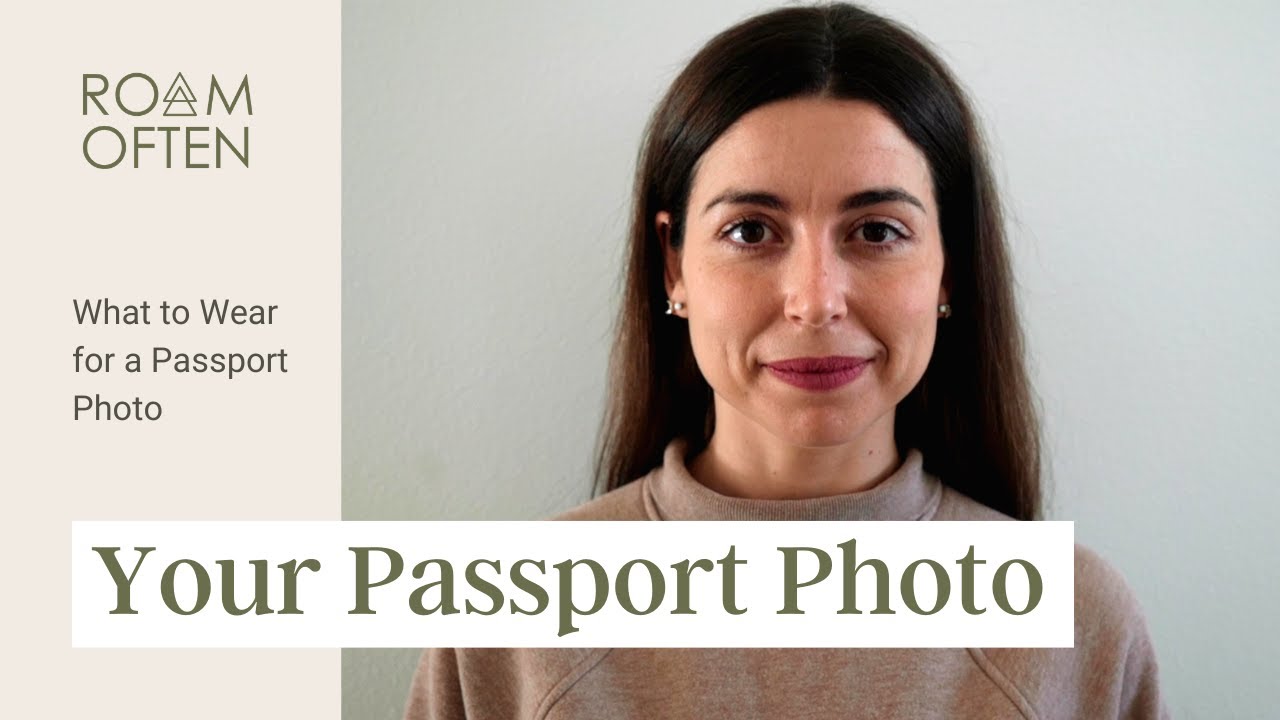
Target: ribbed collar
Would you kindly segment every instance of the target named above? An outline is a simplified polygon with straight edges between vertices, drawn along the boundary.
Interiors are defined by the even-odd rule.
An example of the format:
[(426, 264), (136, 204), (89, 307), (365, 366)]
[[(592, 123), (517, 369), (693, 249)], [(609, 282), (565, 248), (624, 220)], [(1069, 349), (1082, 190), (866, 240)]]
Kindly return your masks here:
[(827, 497), (791, 500), (767, 500), (736, 498), (720, 494), (703, 485), (693, 478), (686, 465), (687, 442), (682, 437), (669, 442), (664, 452), (663, 464), (644, 477), (645, 504), (651, 516), (664, 520), (929, 520), (936, 511), (942, 495), (942, 484), (924, 471), (922, 453), (912, 449), (898, 470), (876, 486), (866, 491)]

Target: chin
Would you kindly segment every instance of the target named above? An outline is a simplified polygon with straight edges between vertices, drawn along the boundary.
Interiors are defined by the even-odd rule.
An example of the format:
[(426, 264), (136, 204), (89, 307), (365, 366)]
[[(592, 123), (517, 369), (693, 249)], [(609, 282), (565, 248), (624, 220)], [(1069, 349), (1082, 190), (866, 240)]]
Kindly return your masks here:
[(806, 411), (775, 425), (779, 430), (774, 434), (781, 439), (799, 447), (816, 448), (834, 447), (849, 443), (858, 438), (870, 426), (870, 422), (860, 418), (852, 418), (845, 414), (834, 414), (830, 412)]

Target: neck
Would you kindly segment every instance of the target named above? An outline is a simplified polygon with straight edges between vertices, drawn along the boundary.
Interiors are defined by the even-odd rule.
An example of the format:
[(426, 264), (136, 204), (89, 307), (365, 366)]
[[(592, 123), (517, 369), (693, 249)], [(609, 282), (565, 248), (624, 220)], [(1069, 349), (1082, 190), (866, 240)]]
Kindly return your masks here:
[(894, 415), (892, 411), (874, 423), (859, 435), (842, 444), (819, 447), (800, 446), (782, 439), (731, 411), (723, 414), (718, 406), (716, 428), (706, 448), (689, 465), (690, 472), (699, 483), (722, 495), (752, 499), (802, 499), (835, 496), (869, 490), (894, 473), (901, 463), (893, 435)]

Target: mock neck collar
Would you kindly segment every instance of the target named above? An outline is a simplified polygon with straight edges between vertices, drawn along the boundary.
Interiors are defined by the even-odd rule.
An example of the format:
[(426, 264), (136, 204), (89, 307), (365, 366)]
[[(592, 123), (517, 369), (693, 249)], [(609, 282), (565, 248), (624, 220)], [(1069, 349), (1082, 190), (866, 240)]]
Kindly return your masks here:
[(924, 471), (922, 454), (916, 449), (910, 450), (901, 466), (882, 482), (865, 491), (818, 498), (783, 500), (769, 500), (737, 498), (719, 494), (695, 480), (687, 468), (687, 440), (678, 437), (669, 443), (663, 453), (663, 464), (644, 477), (645, 493), (650, 512), (663, 520), (929, 520), (936, 511), (942, 495), (942, 484)]

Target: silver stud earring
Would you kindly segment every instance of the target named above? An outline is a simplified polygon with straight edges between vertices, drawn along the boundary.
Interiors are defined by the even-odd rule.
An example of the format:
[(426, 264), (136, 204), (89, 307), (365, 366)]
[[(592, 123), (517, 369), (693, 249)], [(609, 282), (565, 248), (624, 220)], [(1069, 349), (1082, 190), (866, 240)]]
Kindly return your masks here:
[(950, 305), (946, 303), (943, 303), (938, 306), (939, 317), (944, 318), (949, 318), (952, 314), (952, 309)]
[(674, 310), (681, 310), (684, 308), (684, 304), (680, 302), (677, 302), (673, 305), (672, 301), (668, 297), (667, 304), (665, 314), (670, 315), (674, 314)]

